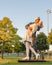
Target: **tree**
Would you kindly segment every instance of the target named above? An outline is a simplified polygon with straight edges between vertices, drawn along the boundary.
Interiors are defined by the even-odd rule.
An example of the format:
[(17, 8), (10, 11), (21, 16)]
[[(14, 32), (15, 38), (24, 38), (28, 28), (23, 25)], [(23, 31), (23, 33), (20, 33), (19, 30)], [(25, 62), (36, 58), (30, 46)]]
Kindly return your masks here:
[(47, 40), (51, 45), (52, 43), (52, 28), (48, 35)]
[(12, 38), (16, 35), (18, 29), (14, 27), (13, 28), (12, 22), (8, 17), (4, 17), (2, 18), (4, 19), (0, 20), (0, 43), (2, 43), (2, 59), (3, 57), (4, 47), (7, 42), (11, 42), (8, 40)]
[(3, 41), (7, 41), (11, 36), (12, 34), (13, 36), (13, 27), (12, 23), (9, 18), (5, 17), (0, 21), (0, 37)]
[(13, 49), (11, 44), (7, 43), (6, 43), (4, 47), (5, 51), (6, 52), (10, 53), (13, 52)]
[(43, 32), (39, 32), (41, 33), (37, 35), (37, 41), (36, 45), (37, 43), (37, 48), (41, 54), (43, 60), (45, 58), (42, 56), (42, 54), (43, 56), (42, 51), (48, 50), (46, 49), (49, 49), (49, 45), (47, 41), (47, 37)]
[(16, 52), (21, 51), (21, 47), (20, 49), (21, 45), (21, 44), (19, 40), (22, 38), (18, 35), (14, 35), (13, 37), (9, 39), (10, 42), (13, 46), (14, 44), (14, 52)]

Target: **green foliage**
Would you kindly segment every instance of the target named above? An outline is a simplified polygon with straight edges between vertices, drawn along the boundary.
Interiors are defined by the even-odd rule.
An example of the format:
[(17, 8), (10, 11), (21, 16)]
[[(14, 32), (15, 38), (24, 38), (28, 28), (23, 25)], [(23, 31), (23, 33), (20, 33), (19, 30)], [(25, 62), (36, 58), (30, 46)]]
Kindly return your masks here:
[(52, 28), (48, 35), (47, 40), (48, 42), (52, 44)]
[(21, 44), (21, 50), (22, 52), (26, 50), (24, 49), (26, 49), (24, 44), (22, 42)]
[(5, 44), (4, 48), (5, 46), (4, 50), (5, 48), (5, 52), (10, 52), (8, 53), (13, 52), (13, 50), (12, 46), (8, 43), (6, 44)]
[[(21, 46), (19, 40), (22, 38), (18, 35), (17, 34), (17, 30), (19, 30), (12, 25), (12, 21), (7, 17), (3, 17), (2, 21), (1, 19), (0, 22), (0, 46), (1, 46), (0, 49), (0, 51), (2, 47), (1, 44), (4, 44), (5, 42), (4, 48), (6, 53), (7, 52), (11, 52), (15, 51), (16, 48), (17, 52), (19, 50)], [(14, 48), (11, 46), (14, 45)]]
[(3, 41), (7, 41), (11, 36), (12, 34), (13, 36), (13, 29), (12, 31), (13, 27), (12, 23), (9, 18), (5, 17), (0, 21), (0, 26), (1, 24), (0, 29), (0, 37)]
[(41, 51), (41, 50), (45, 50), (49, 48), (49, 44), (47, 42), (47, 37), (43, 32), (39, 32), (41, 33), (37, 35), (37, 44), (36, 42), (37, 46), (37, 49)]

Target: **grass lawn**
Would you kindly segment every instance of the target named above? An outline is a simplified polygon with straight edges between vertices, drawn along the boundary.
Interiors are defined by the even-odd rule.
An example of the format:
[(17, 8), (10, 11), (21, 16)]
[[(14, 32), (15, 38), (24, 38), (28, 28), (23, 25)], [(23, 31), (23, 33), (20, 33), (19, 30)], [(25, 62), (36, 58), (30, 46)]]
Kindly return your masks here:
[(47, 62), (18, 62), (18, 56), (14, 55), (16, 56), (12, 55), (11, 55), (4, 56), (4, 60), (3, 58), (2, 60), (0, 56), (0, 65), (52, 65), (52, 60), (48, 60)]
[(52, 62), (48, 61), (50, 62), (19, 62), (15, 63), (11, 62), (5, 63), (0, 63), (0, 65), (52, 65)]
[(52, 61), (40, 62), (18, 62), (17, 58), (9, 58), (1, 59), (0, 57), (0, 65), (52, 65)]

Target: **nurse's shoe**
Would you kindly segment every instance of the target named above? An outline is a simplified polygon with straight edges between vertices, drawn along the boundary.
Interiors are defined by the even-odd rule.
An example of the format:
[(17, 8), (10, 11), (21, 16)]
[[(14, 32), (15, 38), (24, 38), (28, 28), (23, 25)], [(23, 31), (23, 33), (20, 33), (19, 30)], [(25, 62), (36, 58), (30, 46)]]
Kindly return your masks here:
[(29, 57), (26, 57), (21, 60), (29, 60)]

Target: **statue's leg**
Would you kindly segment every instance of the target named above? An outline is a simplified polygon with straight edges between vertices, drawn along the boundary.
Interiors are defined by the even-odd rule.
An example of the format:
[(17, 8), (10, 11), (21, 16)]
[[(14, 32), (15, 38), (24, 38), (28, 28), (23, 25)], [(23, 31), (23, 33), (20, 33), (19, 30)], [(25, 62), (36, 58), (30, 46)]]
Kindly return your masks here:
[(37, 52), (37, 45), (36, 44), (37, 40), (35, 36), (33, 43), (33, 47), (36, 52)]
[[(37, 41), (35, 37), (33, 43), (33, 47), (35, 51), (36, 52), (37, 52), (37, 48), (36, 41)], [(37, 58), (35, 57), (37, 56), (33, 55), (34, 56), (34, 60)]]
[(31, 50), (29, 50), (29, 60), (31, 60), (31, 54), (32, 56), (31, 51)]

